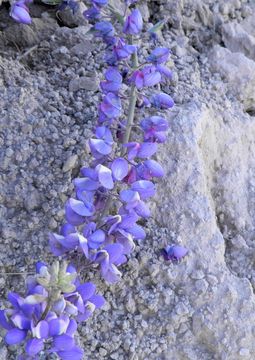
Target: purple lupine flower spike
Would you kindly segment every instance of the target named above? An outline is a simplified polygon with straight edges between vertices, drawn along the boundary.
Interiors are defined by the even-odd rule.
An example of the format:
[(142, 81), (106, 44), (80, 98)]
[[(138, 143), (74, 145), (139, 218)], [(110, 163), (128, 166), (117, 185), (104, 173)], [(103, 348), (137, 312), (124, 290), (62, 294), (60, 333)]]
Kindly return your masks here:
[(187, 255), (188, 251), (189, 250), (180, 245), (173, 245), (169, 246), (169, 245), (162, 250), (162, 254), (165, 260), (178, 261), (180, 261), (183, 257)]
[(123, 30), (124, 33), (132, 35), (135, 35), (140, 33), (143, 27), (143, 20), (140, 12), (138, 9), (134, 9), (131, 13), (127, 18), (124, 25)]

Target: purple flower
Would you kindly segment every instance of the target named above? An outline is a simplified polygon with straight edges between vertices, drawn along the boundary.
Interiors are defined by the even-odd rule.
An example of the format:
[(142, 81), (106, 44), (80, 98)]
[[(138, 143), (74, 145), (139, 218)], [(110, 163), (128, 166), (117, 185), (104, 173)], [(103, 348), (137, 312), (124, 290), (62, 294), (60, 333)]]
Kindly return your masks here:
[(150, 98), (151, 104), (155, 107), (159, 109), (166, 109), (171, 108), (174, 106), (174, 102), (172, 98), (167, 94), (163, 93), (158, 93), (160, 94), (155, 94)]
[(119, 281), (121, 274), (116, 265), (119, 265), (126, 261), (126, 259), (123, 254), (123, 247), (121, 244), (115, 243), (117, 244), (110, 244), (104, 247), (104, 249), (99, 251), (96, 255), (95, 259), (94, 261), (99, 264), (100, 264), (101, 270), (101, 274), (102, 276), (107, 282), (112, 283)]
[(93, 4), (94, 5), (100, 7), (106, 6), (108, 2), (108, 0), (91, 0)]
[(100, 84), (102, 91), (105, 93), (111, 92), (114, 93), (118, 92), (121, 86), (122, 82), (122, 77), (119, 71), (115, 68), (111, 67), (105, 73), (105, 75), (106, 81), (102, 81)]
[(97, 139), (90, 139), (89, 143), (92, 154), (96, 157), (103, 155), (108, 155), (110, 154), (112, 150), (113, 140), (111, 132), (108, 128), (104, 126), (101, 126), (96, 128), (96, 133)]
[(152, 52), (147, 58), (147, 61), (151, 62), (155, 64), (165, 63), (168, 59), (170, 52), (168, 48), (160, 47), (161, 48), (157, 48), (154, 50)]
[(147, 199), (150, 197), (154, 196), (155, 192), (155, 186), (151, 181), (143, 180), (138, 180), (131, 185), (131, 189), (138, 192), (142, 200)]
[[(56, 263), (49, 269), (45, 263), (38, 263), (36, 267), (36, 276), (28, 282), (26, 294), (24, 298), (15, 293), (9, 293), (8, 298), (10, 302), (10, 308), (5, 310), (0, 310), (0, 325), (7, 330), (5, 340), (8, 345), (15, 345), (23, 342), (26, 354), (19, 357), (20, 360), (31, 359), (39, 359), (40, 353), (43, 349), (46, 354), (55, 353), (63, 359), (70, 359), (70, 356), (76, 359), (81, 359), (82, 351), (75, 345), (74, 334), (77, 328), (77, 321), (69, 316), (75, 317), (79, 321), (86, 320), (94, 311), (94, 310), (103, 306), (105, 301), (101, 295), (95, 294), (96, 286), (91, 283), (80, 284), (79, 279), (76, 279), (76, 269), (69, 265)], [(52, 304), (46, 314), (47, 304)], [(43, 347), (46, 341), (46, 348)]]
[(26, 1), (24, 0), (20, 0), (13, 3), (10, 10), (10, 16), (15, 20), (18, 22), (25, 24), (31, 24), (32, 20), (29, 14), (29, 10), (27, 6), (26, 5)]
[(157, 65), (156, 67), (157, 71), (161, 74), (163, 80), (164, 79), (172, 79), (172, 74), (171, 70), (167, 67), (163, 65)]
[(157, 84), (161, 81), (161, 75), (159, 71), (157, 70), (155, 66), (149, 65), (150, 66), (146, 66), (141, 70), (137, 70), (134, 72), (130, 78), (130, 81), (134, 83), (138, 89), (143, 89), (141, 88), (153, 86)]
[(115, 31), (114, 30), (113, 25), (108, 21), (102, 21), (100, 22), (99, 22), (94, 25), (94, 29), (96, 32), (96, 36), (101, 37), (110, 37), (114, 36)]
[(100, 21), (102, 22), (98, 22), (94, 25), (93, 29), (95, 32), (95, 36), (100, 37), (101, 37), (106, 44), (111, 45), (115, 43), (116, 41), (115, 36), (114, 38), (115, 31), (113, 25), (108, 21)]
[(126, 44), (122, 38), (119, 38), (116, 43), (117, 44), (114, 44), (112, 52), (115, 59), (115, 61), (120, 61), (118, 60), (126, 59), (132, 54), (136, 51), (136, 46)]
[(66, 202), (65, 209), (65, 213), (67, 222), (75, 226), (82, 225), (85, 221), (86, 217), (88, 217), (92, 216), (95, 210), (93, 204), (88, 202), (84, 203), (83, 201), (77, 200), (73, 198), (71, 198)]
[(120, 193), (120, 198), (123, 202), (127, 203), (124, 209), (128, 211), (128, 212), (133, 211), (139, 216), (145, 218), (146, 218), (150, 216), (150, 212), (146, 204), (142, 201), (138, 192), (139, 191), (129, 190), (122, 190)]
[(147, 142), (141, 144), (136, 142), (133, 142), (122, 145), (128, 149), (128, 158), (129, 160), (133, 160), (135, 157), (142, 158), (148, 158), (155, 154), (157, 150), (157, 144), (155, 143), (151, 143)]
[(96, 249), (98, 249), (104, 242), (106, 237), (104, 231), (96, 228), (96, 223), (92, 222), (91, 222), (84, 226), (83, 233), (84, 236), (87, 240), (89, 248)]
[(97, 20), (101, 18), (101, 14), (99, 9), (95, 6), (93, 6), (87, 10), (83, 12), (83, 15), (86, 19), (91, 20)]
[(147, 141), (155, 141), (161, 143), (165, 141), (166, 139), (165, 131), (168, 129), (168, 124), (167, 120), (159, 116), (152, 116), (142, 120), (140, 124), (142, 129), (144, 130), (144, 139)]
[(104, 97), (103, 101), (100, 105), (100, 110), (104, 115), (105, 117), (110, 119), (113, 118), (120, 116), (121, 112), (121, 105), (120, 98), (115, 94), (110, 92)]
[(138, 9), (134, 9), (131, 13), (126, 19), (125, 24), (124, 22), (123, 32), (127, 34), (134, 35), (139, 34), (141, 31), (143, 27), (143, 20), (140, 12)]
[(128, 163), (124, 158), (118, 158), (114, 160), (111, 166), (112, 171), (114, 179), (120, 181), (124, 179), (127, 176), (129, 168)]
[(188, 249), (185, 248), (185, 247), (178, 245), (173, 245), (169, 246), (169, 245), (162, 250), (162, 254), (165, 260), (178, 261), (182, 259), (188, 253)]
[(164, 176), (164, 171), (162, 167), (159, 163), (154, 160), (150, 159), (149, 159), (141, 163), (137, 166), (137, 175), (138, 175), (140, 179), (147, 180), (149, 180), (154, 177), (158, 177), (159, 178)]

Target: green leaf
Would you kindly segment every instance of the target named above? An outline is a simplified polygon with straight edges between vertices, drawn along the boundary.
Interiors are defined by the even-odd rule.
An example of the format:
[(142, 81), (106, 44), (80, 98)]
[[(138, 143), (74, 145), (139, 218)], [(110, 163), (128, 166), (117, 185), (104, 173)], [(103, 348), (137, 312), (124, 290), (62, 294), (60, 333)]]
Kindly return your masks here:
[(147, 31), (150, 33), (155, 33), (161, 30), (166, 23), (166, 20), (161, 20), (158, 22), (152, 27)]

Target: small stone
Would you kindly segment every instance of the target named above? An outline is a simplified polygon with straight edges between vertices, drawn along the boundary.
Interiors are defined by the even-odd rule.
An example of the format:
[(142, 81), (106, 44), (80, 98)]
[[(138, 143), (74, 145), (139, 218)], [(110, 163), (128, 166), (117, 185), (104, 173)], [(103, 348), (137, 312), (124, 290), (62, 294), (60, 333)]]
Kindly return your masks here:
[(103, 357), (105, 357), (107, 354), (107, 350), (101, 347), (99, 350), (99, 354)]
[(245, 348), (241, 348), (239, 352), (239, 355), (243, 357), (246, 357), (250, 355), (250, 353), (249, 349)]
[(41, 195), (38, 190), (34, 188), (35, 189), (31, 189), (33, 190), (28, 189), (28, 193), (24, 201), (24, 205), (27, 211), (29, 212), (34, 210), (40, 208), (41, 204)]
[(98, 81), (97, 79), (92, 77), (87, 77), (83, 76), (75, 79), (72, 79), (69, 84), (69, 91), (74, 92), (78, 91), (78, 90), (82, 89), (90, 91), (96, 91), (98, 88)]
[(69, 157), (66, 161), (63, 166), (63, 172), (67, 172), (73, 169), (76, 165), (78, 158), (78, 156), (77, 155), (73, 155)]

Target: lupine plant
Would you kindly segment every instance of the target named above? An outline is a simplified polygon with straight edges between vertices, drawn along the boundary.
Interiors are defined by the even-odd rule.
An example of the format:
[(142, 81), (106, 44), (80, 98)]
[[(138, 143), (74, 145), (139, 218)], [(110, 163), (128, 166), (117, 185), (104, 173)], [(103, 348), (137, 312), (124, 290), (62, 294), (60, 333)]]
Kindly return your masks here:
[[(158, 146), (166, 141), (166, 133), (168, 129), (168, 121), (160, 112), (172, 108), (174, 104), (173, 99), (167, 94), (160, 91), (160, 84), (168, 81), (172, 75), (167, 63), (170, 53), (169, 49), (155, 46), (157, 38), (156, 32), (162, 22), (147, 31), (144, 36), (150, 36), (154, 49), (146, 56), (141, 55), (139, 44), (143, 28), (143, 20), (135, 1), (125, 1), (125, 9), (123, 14), (119, 13), (104, 0), (92, 0), (90, 8), (84, 12), (84, 16), (92, 23), (91, 33), (105, 43), (105, 61), (107, 67), (100, 85), (102, 96), (98, 109), (98, 116), (93, 135), (89, 141), (89, 146), (92, 159), (89, 164), (81, 168), (81, 176), (73, 180), (75, 191), (65, 204), (65, 222), (61, 227), (59, 233), (50, 234), (49, 244), (52, 254), (62, 258), (62, 262), (55, 261), (51, 267), (41, 262), (36, 265), (36, 276), (27, 279), (26, 293), (23, 297), (11, 291), (8, 297), (10, 307), (0, 312), (0, 323), (7, 331), (5, 340), (8, 345), (23, 344), (25, 353), (19, 359), (38, 359), (41, 351), (48, 354), (55, 353), (61, 359), (82, 359), (83, 351), (75, 344), (74, 335), (78, 323), (87, 320), (95, 310), (104, 305), (104, 297), (95, 294), (95, 286), (92, 282), (81, 284), (77, 276), (77, 272), (83, 274), (85, 269), (89, 267), (98, 268), (103, 279), (110, 284), (119, 281), (122, 275), (120, 268), (127, 260), (135, 246), (136, 242), (144, 239), (146, 235), (140, 221), (151, 216), (147, 202), (155, 193), (155, 180), (164, 176), (163, 167), (154, 159)], [(187, 254), (187, 249), (177, 244), (164, 248), (163, 253), (166, 260), (178, 261)], [(12, 11), (15, 16), (26, 18), (26, 2), (22, 0)], [(74, 254), (82, 255), (84, 259), (77, 269), (67, 262), (70, 255), (75, 258)], [(148, 116), (140, 116), (139, 111), (143, 114), (147, 111)]]

